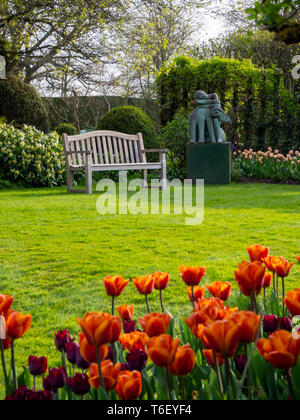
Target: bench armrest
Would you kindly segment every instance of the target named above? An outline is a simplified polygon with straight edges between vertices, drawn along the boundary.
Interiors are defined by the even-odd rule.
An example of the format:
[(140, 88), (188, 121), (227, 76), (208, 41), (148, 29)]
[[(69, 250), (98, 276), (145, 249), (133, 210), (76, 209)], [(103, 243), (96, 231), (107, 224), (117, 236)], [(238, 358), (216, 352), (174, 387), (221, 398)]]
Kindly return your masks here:
[(167, 153), (168, 151), (168, 149), (145, 149), (140, 151), (143, 153)]

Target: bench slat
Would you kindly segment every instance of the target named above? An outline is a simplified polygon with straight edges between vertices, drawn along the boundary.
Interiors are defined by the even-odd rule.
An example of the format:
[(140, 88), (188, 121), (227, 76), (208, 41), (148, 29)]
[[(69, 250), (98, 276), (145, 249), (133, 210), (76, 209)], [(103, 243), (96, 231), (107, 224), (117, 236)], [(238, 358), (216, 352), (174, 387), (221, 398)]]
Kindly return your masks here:
[(125, 163), (124, 156), (123, 146), (122, 139), (120, 138), (118, 138), (118, 142), (120, 155), (121, 163)]
[(100, 137), (102, 138), (102, 142), (104, 154), (105, 164), (109, 164), (110, 163), (109, 161), (108, 152), (106, 138), (105, 136)]
[[(83, 164), (82, 159), (82, 157), (80, 153), (78, 154), (76, 154), (77, 160), (79, 165), (82, 165)], [(76, 151), (81, 151), (81, 147), (80, 142), (78, 139), (75, 143), (76, 147)]]
[(113, 137), (113, 143), (115, 158), (116, 163), (118, 164), (119, 162), (119, 153), (117, 143), (116, 137)]
[(129, 147), (130, 159), (130, 163), (135, 163), (135, 159), (133, 149), (133, 144), (132, 144), (133, 142), (132, 141), (128, 141)]
[(139, 143), (136, 141), (132, 142), (134, 143), (134, 147), (135, 153), (136, 158), (135, 159), (138, 164), (141, 160), (140, 158), (140, 154)]
[(129, 155), (128, 151), (128, 147), (127, 142), (124, 138), (123, 140), (122, 138), (124, 147), (125, 155), (126, 163), (130, 163)]
[(109, 155), (109, 160), (111, 164), (114, 164), (115, 163), (114, 159), (114, 155), (112, 147), (112, 139), (109, 135), (107, 138), (107, 139)]
[(104, 164), (103, 154), (103, 150), (101, 141), (101, 137), (97, 136), (96, 138), (98, 149), (98, 154), (100, 162), (100, 164)]
[(95, 137), (92, 137), (91, 142), (92, 140), (92, 144), (93, 158), (93, 162), (94, 164), (98, 164), (99, 162), (98, 158), (98, 154), (96, 144)]

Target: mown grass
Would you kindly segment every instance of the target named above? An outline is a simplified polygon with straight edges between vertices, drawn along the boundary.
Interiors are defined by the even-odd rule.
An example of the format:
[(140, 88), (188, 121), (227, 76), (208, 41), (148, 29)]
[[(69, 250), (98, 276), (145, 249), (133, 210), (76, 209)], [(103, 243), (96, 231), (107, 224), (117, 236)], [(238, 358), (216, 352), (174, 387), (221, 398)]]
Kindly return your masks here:
[[(233, 281), (235, 268), (239, 262), (247, 257), (246, 246), (257, 243), (269, 246), (272, 254), (281, 255), (292, 261), (300, 252), (299, 226), (300, 222), (300, 186), (252, 184), (244, 185), (233, 184), (229, 186), (206, 186), (205, 191), (205, 220), (201, 226), (185, 226), (185, 215), (112, 215), (100, 216), (96, 210), (97, 192), (93, 196), (81, 195), (67, 195), (65, 188), (43, 189), (21, 189), (0, 191), (0, 293), (12, 294), (15, 298), (14, 309), (33, 315), (32, 329), (17, 345), (17, 359), (19, 366), (26, 365), (29, 354), (48, 356), (50, 365), (58, 363), (59, 355), (55, 350), (53, 342), (54, 331), (68, 327), (74, 336), (80, 331), (75, 318), (83, 316), (86, 311), (110, 310), (110, 302), (99, 279), (109, 274), (122, 274), (126, 279), (159, 270), (168, 271), (171, 275), (171, 283), (164, 295), (166, 308), (180, 318), (190, 312), (190, 306), (186, 296), (185, 288), (178, 274), (178, 266), (182, 264), (203, 265), (207, 267), (207, 282), (216, 280)], [(116, 304), (131, 303), (136, 304), (136, 318), (145, 312), (144, 300), (136, 291), (133, 284), (129, 284)], [(288, 289), (300, 287), (300, 265), (295, 265), (287, 284)], [(159, 310), (158, 295), (154, 294), (150, 299), (151, 310)]]

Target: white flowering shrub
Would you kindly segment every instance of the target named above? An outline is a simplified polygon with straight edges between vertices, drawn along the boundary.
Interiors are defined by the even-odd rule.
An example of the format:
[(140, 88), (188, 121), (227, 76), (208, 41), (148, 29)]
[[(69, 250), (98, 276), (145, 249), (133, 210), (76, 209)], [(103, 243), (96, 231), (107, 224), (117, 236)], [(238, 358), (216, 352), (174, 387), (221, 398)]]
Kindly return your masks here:
[(22, 130), (17, 129), (10, 125), (0, 123), (0, 178), (19, 184), (36, 187), (53, 186), (61, 185), (65, 183), (65, 161), (62, 143), (57, 133), (45, 134), (30, 126), (23, 126)]

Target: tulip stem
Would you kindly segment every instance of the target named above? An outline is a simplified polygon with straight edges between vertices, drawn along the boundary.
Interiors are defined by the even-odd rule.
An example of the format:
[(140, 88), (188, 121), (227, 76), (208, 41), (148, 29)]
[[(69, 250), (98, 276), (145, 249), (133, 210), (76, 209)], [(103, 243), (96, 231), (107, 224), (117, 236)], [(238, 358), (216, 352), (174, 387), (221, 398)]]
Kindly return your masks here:
[(220, 392), (223, 396), (224, 395), (224, 391), (223, 384), (220, 371), (220, 367), (218, 362), (217, 357), (214, 351), (213, 352), (214, 362), (215, 364), (216, 372), (219, 386)]
[(285, 315), (285, 306), (284, 302), (285, 294), (285, 280), (283, 276), (282, 278), (282, 302), (283, 314), (283, 318)]
[(15, 390), (19, 389), (18, 388), (18, 384), (16, 370), (15, 359), (14, 342), (14, 338), (11, 342), (11, 362), (12, 366), (13, 380)]
[(165, 372), (167, 387), (169, 394), (169, 398), (171, 402), (172, 399), (172, 395), (170, 382), (169, 377), (168, 369), (169, 368), (165, 367)]
[(7, 391), (8, 379), (6, 366), (4, 350), (3, 341), (4, 340), (0, 339), (0, 344), (1, 358), (3, 370), (5, 381), (5, 385)]
[(112, 355), (113, 363), (116, 364), (116, 358), (117, 360), (116, 355), (115, 343), (111, 343)]
[[(250, 377), (250, 371), (251, 370), (247, 369), (246, 384), (246, 386), (248, 398), (249, 400), (253, 399), (251, 397), (251, 390), (250, 386), (251, 382)], [(248, 360), (248, 355), (247, 344), (245, 344), (244, 346), (244, 350), (246, 362), (246, 365)]]
[(33, 379), (33, 391), (36, 392), (36, 377), (34, 374)]
[(105, 390), (105, 386), (102, 372), (101, 365), (101, 361), (100, 346), (98, 346), (96, 347), (97, 351), (97, 360), (99, 375), (100, 380), (100, 384), (104, 392)]
[(151, 313), (148, 299), (148, 295), (146, 293), (145, 295), (145, 299), (147, 307), (148, 314), (149, 313)]
[(291, 393), (291, 395), (294, 401), (296, 400), (295, 395), (292, 379), (291, 370), (292, 369), (288, 370), (287, 369), (286, 375), (289, 388), (289, 389)]
[(194, 299), (195, 301), (194, 296), (194, 286), (191, 286), (192, 300), (192, 306), (194, 310)]
[(162, 313), (165, 313), (165, 309), (164, 308), (162, 294), (162, 290), (158, 291), (160, 292), (160, 301), (161, 305)]
[(181, 399), (186, 401), (187, 400), (186, 391), (184, 379), (185, 378), (181, 376), (180, 379), (181, 389), (182, 393), (182, 397)]
[(230, 400), (229, 383), (230, 371), (230, 369), (228, 357), (229, 356), (225, 355), (225, 362), (226, 378), (226, 388), (227, 398), (229, 402)]
[(116, 297), (112, 296), (112, 316), (114, 316), (115, 308), (115, 298)]
[(252, 311), (257, 314), (258, 314), (258, 310), (256, 298), (255, 291), (253, 291), (251, 297), (251, 301)]

